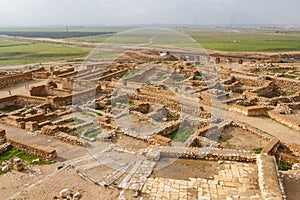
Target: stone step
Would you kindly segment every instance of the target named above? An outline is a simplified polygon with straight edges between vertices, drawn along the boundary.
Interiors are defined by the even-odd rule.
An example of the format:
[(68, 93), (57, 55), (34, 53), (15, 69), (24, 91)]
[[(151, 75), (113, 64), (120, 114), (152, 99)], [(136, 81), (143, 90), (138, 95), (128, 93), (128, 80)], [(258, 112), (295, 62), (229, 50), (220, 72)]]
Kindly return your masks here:
[(132, 168), (129, 173), (123, 180), (119, 185), (118, 187), (121, 188), (128, 188), (129, 183), (128, 183), (138, 169), (142, 163), (141, 161), (137, 162), (136, 162)]
[(114, 160), (110, 159), (105, 159), (107, 160), (103, 160), (99, 161), (98, 159), (95, 163), (90, 163), (79, 167), (75, 167), (75, 170), (80, 171), (84, 171), (92, 169), (98, 167), (105, 165), (111, 164), (111, 163), (115, 162)]
[(99, 181), (97, 182), (101, 185), (105, 186), (109, 186), (113, 184), (113, 182), (114, 182), (127, 172), (132, 165), (131, 163), (124, 165), (113, 171), (112, 173), (108, 174), (105, 176)]
[(135, 172), (133, 173), (132, 173), (129, 179), (123, 180), (121, 184), (119, 185), (124, 189), (129, 189), (137, 191), (141, 190), (145, 183), (148, 177), (151, 175), (154, 168), (156, 164), (156, 162), (146, 160), (141, 163), (139, 163), (135, 165), (136, 169), (133, 169), (131, 170)]

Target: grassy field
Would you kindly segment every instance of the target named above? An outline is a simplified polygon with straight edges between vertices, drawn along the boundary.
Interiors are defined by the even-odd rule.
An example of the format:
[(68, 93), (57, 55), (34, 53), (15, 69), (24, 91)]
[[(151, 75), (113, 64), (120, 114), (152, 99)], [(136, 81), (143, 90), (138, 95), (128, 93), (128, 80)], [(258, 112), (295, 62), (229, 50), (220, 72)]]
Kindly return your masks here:
[(87, 55), (88, 51), (80, 48), (67, 46), (68, 45), (62, 45), (50, 44), (40, 43), (20, 42), (0, 39), (0, 64), (20, 64), (39, 63), (52, 61), (56, 61), (70, 59), (83, 57)]
[(278, 33), (263, 31), (247, 31), (239, 32), (225, 31), (217, 30), (219, 31), (207, 30), (191, 30), (185, 32), (188, 34), (202, 46), (203, 48), (211, 50), (215, 50), (233, 52), (279, 52), (300, 51), (300, 33), (295, 32), (287, 33)]
[(104, 41), (113, 35), (114, 34), (104, 34), (100, 35), (93, 36), (81, 37), (75, 37), (66, 39), (67, 41), (82, 42), (98, 43), (100, 43)]
[[(180, 31), (184, 32), (196, 41), (204, 48), (208, 50), (215, 50), (229, 52), (283, 52), (300, 51), (300, 31), (285, 31), (277, 32), (274, 30), (241, 30), (237, 31), (221, 29), (186, 29)], [(90, 51), (79, 47), (71, 47), (67, 45), (50, 44), (35, 42), (21, 42), (17, 41), (0, 39), (0, 65), (11, 64), (20, 64), (39, 63), (85, 57)], [(153, 44), (162, 42), (163, 43), (173, 43), (180, 47), (188, 47), (193, 44), (188, 44), (192, 40), (173, 34), (175, 35), (161, 35), (154, 40)], [(113, 35), (112, 33), (92, 36), (69, 38), (64, 40), (79, 42), (101, 43)], [(4, 31), (33, 31), (49, 33), (54, 32), (64, 31), (67, 29), (63, 28), (6, 28), (0, 28), (0, 33)], [(118, 38), (122, 42), (126, 42), (131, 44), (138, 43), (149, 43), (146, 32), (142, 30), (142, 38), (139, 34), (139, 30), (137, 30), (138, 37), (134, 37), (125, 39), (121, 37), (111, 40), (114, 42), (118, 42)], [(92, 32), (121, 32), (125, 30), (120, 28), (70, 28), (69, 31)]]

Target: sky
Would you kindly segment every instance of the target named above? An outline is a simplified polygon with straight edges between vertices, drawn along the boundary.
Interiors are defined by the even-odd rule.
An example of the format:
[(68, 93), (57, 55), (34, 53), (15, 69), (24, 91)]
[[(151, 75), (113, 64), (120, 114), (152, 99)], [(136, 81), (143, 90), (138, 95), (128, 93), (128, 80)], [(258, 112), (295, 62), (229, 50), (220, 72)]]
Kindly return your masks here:
[(188, 24), (195, 25), (232, 24), (300, 24), (300, 0), (0, 0), (0, 26), (34, 26), (69, 25), (124, 25), (147, 24)]

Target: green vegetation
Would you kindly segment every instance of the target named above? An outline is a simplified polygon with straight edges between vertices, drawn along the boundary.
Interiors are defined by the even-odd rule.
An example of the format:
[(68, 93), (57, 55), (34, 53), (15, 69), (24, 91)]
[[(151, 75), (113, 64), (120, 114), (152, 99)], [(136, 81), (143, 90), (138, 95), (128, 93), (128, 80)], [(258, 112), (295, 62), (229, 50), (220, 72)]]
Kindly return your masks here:
[(135, 104), (131, 99), (128, 103), (129, 106), (134, 106)]
[(238, 31), (224, 30), (190, 30), (185, 32), (188, 34), (200, 44), (203, 48), (211, 50), (215, 50), (233, 52), (279, 52), (300, 51), (300, 33), (296, 32), (277, 33), (275, 32), (264, 30), (242, 30)]
[(114, 35), (112, 34), (102, 34), (100, 35), (93, 36), (79, 37), (75, 37), (67, 39), (68, 41), (81, 42), (97, 43), (100, 43), (104, 41), (110, 37)]
[(252, 150), (255, 152), (253, 153), (257, 154), (261, 154), (263, 148), (257, 148)]
[[(10, 147), (8, 150), (1, 154), (0, 159), (0, 163), (2, 163), (4, 161), (10, 161), (12, 164), (14, 158), (20, 158), (24, 163), (25, 164), (41, 165), (45, 164), (49, 164), (53, 163), (51, 161), (47, 161), (43, 159), (41, 159), (35, 156), (29, 154), (25, 152), (14, 147)], [(38, 159), (41, 161), (34, 163), (31, 162), (34, 160), (35, 160)], [(0, 174), (4, 173), (0, 168)]]
[(88, 138), (96, 138), (97, 136), (97, 135), (101, 134), (101, 130), (99, 129), (100, 130), (96, 130), (91, 132), (86, 135)]
[(96, 110), (103, 110), (105, 108), (99, 105), (96, 107)]
[(286, 171), (291, 170), (292, 166), (289, 165), (285, 163), (278, 162), (277, 164), (278, 166), (278, 170), (282, 171)]
[(84, 120), (79, 119), (75, 119), (72, 123), (72, 125), (77, 126), (75, 125), (79, 125), (85, 122)]
[(12, 106), (8, 106), (0, 110), (0, 114), (1, 112), (5, 113), (9, 113), (12, 112), (21, 108), (21, 107), (16, 106), (14, 105), (10, 105)]
[(71, 47), (67, 45), (48, 44), (42, 43), (28, 42), (28, 43), (12, 41), (8, 40), (0, 40), (0, 64), (17, 64), (38, 63), (71, 59), (78, 58), (86, 56), (88, 53), (88, 51), (75, 47)]
[(89, 112), (80, 112), (81, 115), (94, 118), (96, 115), (95, 113)]
[(181, 130), (177, 130), (168, 135), (169, 138), (174, 141), (181, 142), (185, 142), (193, 133), (194, 135), (195, 130), (194, 128), (190, 128), (190, 129)]

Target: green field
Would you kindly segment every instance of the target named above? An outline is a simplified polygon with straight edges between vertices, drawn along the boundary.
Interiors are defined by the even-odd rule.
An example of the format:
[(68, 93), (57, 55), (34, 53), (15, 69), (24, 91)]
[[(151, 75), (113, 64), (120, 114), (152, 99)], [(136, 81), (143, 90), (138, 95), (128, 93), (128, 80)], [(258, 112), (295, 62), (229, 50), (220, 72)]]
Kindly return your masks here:
[[(161, 34), (159, 37), (156, 37), (153, 43), (164, 44), (173, 43), (180, 47), (189, 47), (193, 44), (188, 36), (192, 38), (207, 50), (213, 50), (229, 52), (283, 52), (300, 51), (300, 31), (295, 31), (283, 30), (279, 31), (271, 30), (253, 30), (205, 29), (186, 29), (182, 30), (177, 30), (187, 34), (187, 37), (180, 37), (180, 34), (168, 35)], [(84, 57), (88, 54), (90, 50), (83, 47), (72, 47), (68, 45), (33, 42), (28, 41), (23, 42), (6, 39), (0, 39), (0, 64), (25, 64), (64, 60)], [(111, 42), (118, 42), (118, 40), (132, 44), (137, 43), (150, 42), (145, 31), (146, 30), (138, 29), (132, 34), (138, 34), (137, 37), (127, 38), (118, 37), (111, 40)], [(102, 34), (102, 35), (79, 37), (64, 39), (67, 41), (96, 43), (101, 43), (113, 35), (114, 34)], [(53, 28), (6, 28), (0, 28), (0, 35), (2, 31), (38, 31), (47, 33), (65, 31), (65, 28)], [(73, 31), (90, 32), (94, 31), (107, 32), (121, 32), (125, 30), (121, 28), (70, 28), (69, 31)], [(143, 33), (141, 38), (139, 31)]]
[(188, 34), (201, 45), (205, 49), (222, 51), (233, 52), (281, 52), (300, 51), (300, 33), (298, 32), (277, 33), (268, 31), (248, 31), (236, 32), (220, 30), (215, 31), (211, 30), (190, 30), (185, 32)]
[(93, 36), (81, 37), (77, 37), (65, 39), (65, 40), (69, 41), (80, 42), (98, 43), (100, 43), (104, 41), (113, 35), (111, 34), (104, 34), (100, 35)]
[(0, 39), (0, 64), (20, 64), (39, 63), (52, 61), (56, 61), (70, 59), (78, 58), (86, 56), (88, 53), (88, 51), (80, 48), (75, 47), (71, 47), (67, 45), (48, 44), (42, 43), (26, 42), (22, 42), (6, 40)]

